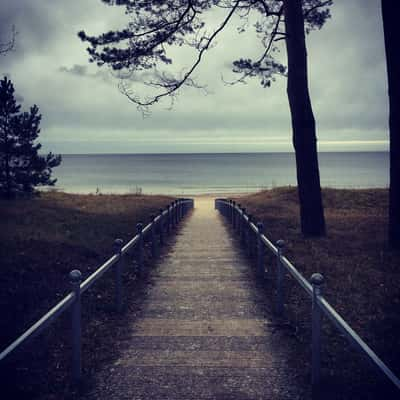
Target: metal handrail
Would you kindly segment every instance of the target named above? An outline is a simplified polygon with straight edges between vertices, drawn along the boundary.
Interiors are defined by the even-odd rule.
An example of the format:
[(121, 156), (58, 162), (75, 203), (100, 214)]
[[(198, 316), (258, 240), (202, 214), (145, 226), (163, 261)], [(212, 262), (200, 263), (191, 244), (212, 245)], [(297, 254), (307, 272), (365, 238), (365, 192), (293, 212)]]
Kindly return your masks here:
[[(222, 214), (229, 219), (235, 229), (237, 229), (242, 236), (242, 223), (249, 225), (250, 229), (258, 236), (258, 243), (262, 246), (268, 248), (277, 258), (277, 280), (276, 309), (279, 313), (283, 313), (283, 276), (280, 267), (284, 267), (287, 271), (312, 299), (312, 380), (313, 388), (317, 388), (320, 383), (320, 359), (321, 345), (320, 341), (321, 331), (321, 311), (333, 324), (349, 341), (356, 349), (366, 355), (369, 361), (392, 382), (397, 389), (400, 389), (400, 380), (349, 325), (322, 295), (323, 276), (320, 274), (314, 274), (311, 278), (311, 283), (307, 280), (283, 254), (283, 248), (284, 242), (280, 240), (274, 245), (260, 230), (257, 225), (262, 226), (262, 224), (249, 223), (249, 219), (244, 210), (232, 200), (222, 199), (215, 199), (215, 206)], [(263, 250), (261, 247), (258, 252), (258, 260), (257, 265), (263, 265)]]
[[(152, 231), (152, 227), (159, 227), (160, 239), (164, 228), (162, 223), (163, 219), (167, 218), (164, 224), (168, 226), (168, 232), (171, 225), (176, 225), (183, 217), (189, 209), (193, 208), (194, 204), (193, 199), (178, 199), (168, 206), (168, 210), (164, 210), (159, 214), (148, 224), (144, 227), (140, 234), (135, 235), (129, 242), (119, 248), (116, 253), (107, 260), (88, 277), (81, 283), (81, 274), (79, 270), (71, 271), (70, 275), (73, 291), (68, 294), (0, 353), (0, 362), (4, 361), (9, 356), (49, 326), (62, 314), (73, 305), (73, 320), (72, 335), (75, 340), (72, 351), (73, 353), (73, 365), (72, 367), (74, 380), (79, 381), (81, 377), (80, 342), (80, 295), (85, 292), (107, 272), (114, 266), (121, 268), (120, 264), (123, 258), (132, 248), (136, 247), (139, 243), (144, 244), (140, 241), (141, 235), (145, 235)], [(117, 274), (119, 279), (116, 282), (118, 296), (117, 301), (117, 305), (122, 305), (121, 292), (121, 274)], [(122, 243), (119, 238), (115, 242)]]
[(367, 356), (374, 366), (384, 373), (389, 380), (400, 390), (400, 383), (399, 379), (386, 365), (377, 355), (361, 338), (347, 323), (333, 307), (329, 303), (324, 297), (318, 295), (318, 304), (321, 309), (324, 313), (342, 334), (344, 334), (351, 344), (363, 351)]
[(3, 360), (18, 348), (25, 344), (36, 336), (46, 328), (72, 304), (74, 300), (74, 293), (71, 292), (66, 296), (52, 308), (35, 323), (5, 349), (0, 353), (0, 361)]
[(123, 246), (121, 250), (122, 254), (126, 254), (128, 251), (136, 245), (139, 239), (139, 235), (135, 235), (125, 246)]
[(103, 275), (113, 266), (114, 266), (119, 259), (119, 255), (117, 254), (115, 255), (114, 255), (109, 259), (85, 280), (80, 284), (80, 289), (81, 293), (83, 293), (87, 290)]
[(309, 296), (312, 297), (313, 293), (313, 288), (312, 286), (294, 266), (286, 257), (282, 256), (281, 258), (281, 262), (282, 264), (296, 281), (300, 284)]

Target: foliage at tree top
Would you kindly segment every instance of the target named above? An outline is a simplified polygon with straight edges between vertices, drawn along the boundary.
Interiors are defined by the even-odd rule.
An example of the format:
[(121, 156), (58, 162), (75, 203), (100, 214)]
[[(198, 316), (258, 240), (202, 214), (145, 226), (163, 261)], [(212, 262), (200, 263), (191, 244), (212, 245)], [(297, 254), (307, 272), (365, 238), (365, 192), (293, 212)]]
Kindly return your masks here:
[[(124, 6), (131, 20), (126, 28), (120, 30), (110, 31), (98, 36), (89, 36), (84, 31), (78, 32), (79, 37), (90, 44), (88, 51), (91, 62), (95, 62), (98, 66), (109, 65), (113, 70), (121, 72), (121, 81), (120, 88), (127, 97), (141, 107), (152, 105), (164, 96), (173, 95), (182, 85), (197, 86), (191, 77), (193, 72), (202, 60), (204, 52), (209, 49), (218, 35), (227, 25), (235, 15), (239, 17), (238, 32), (244, 32), (252, 25), (264, 48), (259, 58), (255, 60), (245, 58), (233, 61), (233, 72), (240, 74), (240, 78), (231, 83), (244, 82), (247, 77), (259, 76), (264, 87), (270, 86), (275, 74), (286, 75), (286, 68), (271, 55), (276, 49), (276, 42), (286, 39), (284, 24), (284, 3), (289, 0), (121, 0), (101, 0), (109, 6)], [(321, 28), (330, 15), (329, 8), (333, 0), (302, 0), (305, 30), (308, 34), (312, 30)], [(171, 64), (173, 60), (167, 54), (168, 47), (173, 45), (193, 47), (197, 52), (197, 56), (190, 67), (178, 74), (158, 70), (160, 64)], [(161, 90), (157, 95), (142, 99), (132, 91), (129, 85), (129, 79), (134, 72), (153, 69), (152, 78), (144, 83), (150, 87)], [(225, 15), (218, 27), (211, 29), (206, 22), (206, 12), (212, 9), (221, 9)]]
[(41, 144), (36, 142), (40, 132), (39, 126), (41, 121), (41, 116), (39, 113), (39, 108), (34, 104), (29, 111), (21, 112), (21, 106), (16, 102), (14, 94), (15, 92), (12, 82), (5, 76), (0, 82), (0, 192), (0, 196), (10, 198), (22, 193), (27, 194), (33, 193), (36, 186), (44, 185), (51, 186), (55, 184), (56, 180), (51, 178), (52, 169), (60, 164), (61, 160), (61, 156), (50, 153), (46, 155), (41, 155), (38, 153), (41, 148)]

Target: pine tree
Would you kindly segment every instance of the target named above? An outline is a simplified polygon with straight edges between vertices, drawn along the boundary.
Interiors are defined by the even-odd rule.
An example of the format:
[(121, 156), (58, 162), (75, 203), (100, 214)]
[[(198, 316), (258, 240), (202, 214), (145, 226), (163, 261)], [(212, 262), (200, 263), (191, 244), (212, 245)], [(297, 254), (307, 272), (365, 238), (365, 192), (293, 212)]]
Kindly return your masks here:
[(6, 76), (0, 83), (0, 197), (12, 198), (19, 194), (32, 194), (37, 186), (43, 185), (50, 186), (54, 185), (57, 180), (51, 178), (52, 169), (60, 164), (61, 160), (61, 156), (50, 153), (46, 155), (41, 155), (38, 153), (41, 148), (41, 144), (36, 142), (40, 132), (39, 126), (41, 121), (41, 114), (39, 114), (39, 108), (35, 105), (30, 108), (29, 112), (21, 112), (21, 106), (17, 104), (14, 94), (15, 90), (11, 81)]

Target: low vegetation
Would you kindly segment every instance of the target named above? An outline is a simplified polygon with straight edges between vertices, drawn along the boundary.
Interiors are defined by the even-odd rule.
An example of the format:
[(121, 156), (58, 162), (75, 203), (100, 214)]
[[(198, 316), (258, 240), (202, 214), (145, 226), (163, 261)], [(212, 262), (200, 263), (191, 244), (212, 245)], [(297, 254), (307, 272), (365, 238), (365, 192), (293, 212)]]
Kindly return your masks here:
[[(78, 267), (86, 277), (111, 255), (114, 238), (131, 239), (136, 233), (136, 222), (149, 222), (149, 217), (171, 202), (172, 198), (163, 196), (111, 195), (76, 195), (61, 193), (43, 193), (39, 198), (21, 199), (11, 202), (6, 200), (0, 201), (0, 310), (2, 317), (0, 321), (0, 343), (1, 350), (34, 322), (69, 291), (68, 272)], [(12, 358), (2, 388), (5, 398), (32, 399), (37, 398), (62, 399), (68, 391), (69, 355), (69, 312), (58, 322), (28, 345), (24, 352)], [(89, 373), (92, 366), (107, 357), (107, 340), (112, 338), (112, 314), (109, 309), (113, 307), (113, 273), (105, 279), (101, 279), (90, 292), (83, 294), (85, 373)], [(129, 277), (134, 281), (134, 274)]]
[[(328, 233), (326, 237), (313, 239), (302, 237), (300, 230), (296, 188), (278, 188), (234, 199), (258, 220), (264, 223), (267, 236), (274, 241), (284, 239), (286, 243), (285, 253), (307, 279), (315, 272), (321, 272), (325, 278), (324, 292), (328, 300), (361, 336), (396, 373), (400, 375), (400, 317), (399, 313), (400, 293), (400, 253), (389, 250), (387, 237), (388, 191), (384, 189), (364, 190), (347, 190), (323, 189), (323, 195)], [(364, 358), (355, 352), (329, 322), (325, 321), (323, 336), (323, 358), (325, 399), (374, 399), (383, 396), (390, 384), (371, 368)], [(288, 275), (285, 284), (286, 317), (292, 329), (287, 331), (296, 338), (292, 363), (297, 363), (304, 382), (309, 382), (310, 338), (310, 300)], [(275, 260), (269, 255), (268, 264), (273, 265)], [(271, 281), (266, 287), (274, 288)], [(386, 398), (392, 398), (388, 392)]]
[[(323, 194), (327, 222), (328, 234), (325, 238), (306, 239), (301, 235), (298, 211), (297, 193), (295, 188), (278, 188), (235, 199), (260, 221), (264, 222), (267, 236), (274, 241), (284, 239), (286, 243), (285, 253), (307, 279), (314, 272), (322, 272), (326, 280), (324, 291), (328, 300), (361, 336), (396, 373), (400, 375), (399, 339), (400, 321), (399, 311), (400, 295), (400, 253), (390, 250), (387, 244), (387, 220), (388, 190), (344, 190), (324, 189)], [(85, 277), (112, 254), (112, 243), (117, 236), (126, 240), (135, 234), (135, 224), (140, 221), (147, 222), (150, 216), (173, 199), (163, 196), (112, 195), (72, 195), (61, 193), (44, 193), (40, 198), (0, 201), (0, 306), (2, 318), (0, 324), (1, 348), (6, 345), (69, 291), (68, 274), (71, 269), (80, 268)], [(58, 399), (71, 398), (69, 386), (69, 312), (57, 323), (28, 345), (25, 351), (12, 359), (2, 389), (6, 398), (31, 399)], [(355, 352), (329, 322), (325, 321), (323, 329), (323, 374), (326, 393), (323, 399), (359, 399), (394, 398), (387, 389), (391, 386)], [(117, 331), (123, 331), (126, 321), (113, 310), (113, 277), (111, 273), (83, 296), (83, 341), (85, 382), (90, 386), (90, 377), (95, 365), (112, 362), (111, 344)], [(291, 339), (293, 352), (289, 362), (298, 365), (299, 381), (309, 386), (310, 378), (310, 300), (288, 275), (285, 280), (285, 319), (280, 326)], [(131, 267), (127, 270), (125, 293), (129, 302), (137, 302), (129, 296), (142, 296)], [(272, 280), (266, 282), (266, 294), (272, 310), (274, 285)], [(267, 266), (275, 265), (274, 258), (270, 254), (267, 258)]]
[(36, 193), (36, 186), (54, 186), (56, 179), (52, 178), (52, 169), (58, 166), (61, 162), (61, 156), (50, 153), (46, 154), (40, 154), (41, 144), (37, 142), (40, 132), (41, 115), (38, 108), (35, 104), (27, 111), (22, 112), (16, 98), (13, 83), (5, 76), (0, 82), (0, 166), (0, 197), (9, 199), (22, 196), (26, 197)]

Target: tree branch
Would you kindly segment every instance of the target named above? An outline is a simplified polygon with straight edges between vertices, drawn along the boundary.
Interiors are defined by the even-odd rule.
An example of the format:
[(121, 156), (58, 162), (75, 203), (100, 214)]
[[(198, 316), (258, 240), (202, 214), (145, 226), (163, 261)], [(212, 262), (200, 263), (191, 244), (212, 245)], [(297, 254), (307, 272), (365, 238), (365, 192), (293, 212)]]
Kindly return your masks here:
[[(140, 107), (147, 107), (152, 105), (158, 102), (162, 98), (170, 95), (177, 91), (180, 87), (186, 83), (194, 71), (198, 66), (201, 62), (204, 54), (210, 47), (213, 41), (216, 37), (225, 27), (239, 6), (240, 0), (238, 0), (231, 9), (224, 20), (221, 24), (213, 33), (210, 37), (206, 38), (206, 44), (200, 48), (198, 56), (196, 60), (187, 73), (185, 73), (182, 79), (168, 82), (164, 85), (162, 84), (160, 85), (168, 89), (162, 93), (155, 96), (151, 100), (141, 101), (137, 96), (133, 97), (133, 95), (129, 89), (121, 83), (120, 88), (123, 94), (131, 101), (135, 103)], [(203, 37), (201, 41), (205, 38)]]
[(305, 18), (313, 11), (319, 8), (332, 5), (332, 0), (327, 0), (323, 2), (312, 7), (304, 12), (304, 18)]
[(269, 6), (266, 2), (265, 0), (256, 0), (255, 4), (256, 3), (260, 3), (262, 6), (264, 10), (266, 16), (276, 16), (278, 17), (282, 12), (282, 6), (279, 11), (271, 11), (270, 7)]
[[(285, 33), (281, 32), (278, 32), (279, 26), (283, 13), (283, 8), (282, 6), (277, 15), (277, 19), (276, 20), (275, 25), (271, 33), (269, 41), (264, 52), (261, 56), (254, 64), (261, 64), (261, 63), (267, 56), (271, 49), (273, 42), (277, 41), (276, 36), (277, 34), (281, 35)], [(245, 79), (251, 75), (253, 71), (251, 69), (246, 72), (239, 78), (233, 81), (228, 82), (223, 79), (223, 83), (230, 85), (234, 85), (238, 83), (245, 83)]]
[(11, 38), (8, 42), (4, 43), (0, 43), (0, 55), (2, 55), (10, 51), (14, 48), (15, 44), (15, 41), (17, 33), (14, 24), (12, 27), (12, 33)]
[(197, 13), (193, 7), (191, 0), (189, 0), (187, 8), (183, 12), (176, 20), (167, 22), (157, 27), (147, 31), (138, 33), (134, 33), (126, 29), (122, 31), (114, 32), (112, 31), (99, 37), (87, 36), (84, 31), (80, 31), (78, 34), (82, 41), (87, 41), (95, 46), (100, 45), (104, 45), (124, 40), (137, 38), (153, 34), (164, 30), (170, 26), (175, 25), (175, 27), (170, 34), (174, 33), (177, 30), (187, 14), (191, 11), (193, 11), (193, 15), (187, 23), (183, 24), (183, 26), (192, 21), (194, 17)]

